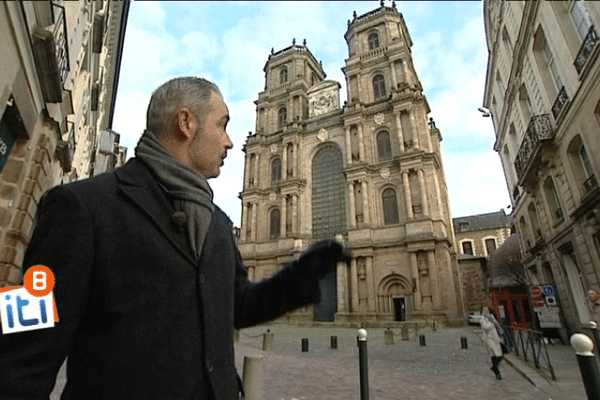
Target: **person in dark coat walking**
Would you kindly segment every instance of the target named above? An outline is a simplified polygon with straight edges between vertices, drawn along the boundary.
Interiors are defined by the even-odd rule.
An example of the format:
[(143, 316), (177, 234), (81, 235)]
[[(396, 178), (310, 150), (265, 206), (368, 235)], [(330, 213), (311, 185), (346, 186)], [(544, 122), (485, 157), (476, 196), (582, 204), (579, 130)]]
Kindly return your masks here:
[(335, 241), (319, 241), (269, 279), (254, 283), (249, 281), (233, 236), (231, 220), (213, 203), (213, 194), (207, 180), (218, 176), (227, 154), (233, 145), (226, 131), (230, 113), (217, 86), (201, 78), (185, 77), (170, 80), (154, 91), (148, 107), (147, 127), (135, 150), (135, 157), (113, 172), (55, 188), (43, 196), (39, 206), (38, 222), (24, 258), (23, 269), (40, 264), (49, 267), (55, 275), (54, 294), (60, 321), (52, 328), (2, 335), (0, 339), (0, 399), (47, 399), (53, 388), (58, 370), (67, 357), (67, 381), (61, 399), (198, 399), (233, 400), (239, 397), (238, 378), (234, 361), (233, 331), (271, 320), (289, 311), (318, 301), (320, 296), (318, 280), (346, 258), (344, 248)]

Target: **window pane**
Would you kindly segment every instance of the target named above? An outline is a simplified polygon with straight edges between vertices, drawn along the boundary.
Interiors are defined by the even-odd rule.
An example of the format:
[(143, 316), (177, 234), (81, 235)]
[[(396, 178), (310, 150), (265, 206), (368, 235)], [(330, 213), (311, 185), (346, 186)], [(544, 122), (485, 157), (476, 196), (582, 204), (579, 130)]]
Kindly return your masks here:
[(277, 158), (272, 161), (271, 168), (271, 184), (275, 184), (280, 182), (281, 178), (281, 159)]
[(270, 214), (270, 235), (271, 239), (275, 239), (279, 237), (280, 233), (280, 213), (279, 209), (273, 209)]
[(385, 84), (384, 79), (382, 75), (376, 75), (373, 79), (373, 85), (374, 95), (375, 99), (379, 99), (384, 97), (386, 96), (385, 89)]
[(391, 158), (391, 149), (389, 133), (386, 131), (380, 132), (377, 136), (377, 141), (379, 160), (382, 161), (387, 160)]
[(384, 212), (384, 224), (386, 225), (395, 224), (399, 222), (399, 218), (397, 204), (396, 194), (395, 190), (391, 189), (386, 189), (382, 195), (383, 206)]
[(487, 253), (489, 255), (495, 251), (496, 247), (496, 243), (495, 239), (491, 238), (492, 239), (486, 239), (485, 242)]
[(470, 242), (463, 242), (462, 244), (463, 250), (463, 254), (468, 254), (473, 255), (473, 250), (472, 243)]

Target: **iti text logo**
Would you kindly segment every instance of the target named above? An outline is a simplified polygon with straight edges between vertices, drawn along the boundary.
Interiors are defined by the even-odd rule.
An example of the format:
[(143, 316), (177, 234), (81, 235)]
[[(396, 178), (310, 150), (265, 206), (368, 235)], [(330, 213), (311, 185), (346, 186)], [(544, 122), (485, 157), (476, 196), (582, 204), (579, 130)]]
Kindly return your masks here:
[(28, 269), (25, 275), (23, 286), (4, 288), (0, 289), (0, 317), (3, 334), (7, 334), (53, 327), (58, 320), (58, 315), (52, 291), (55, 283), (54, 275), (48, 267), (41, 265), (37, 265)]

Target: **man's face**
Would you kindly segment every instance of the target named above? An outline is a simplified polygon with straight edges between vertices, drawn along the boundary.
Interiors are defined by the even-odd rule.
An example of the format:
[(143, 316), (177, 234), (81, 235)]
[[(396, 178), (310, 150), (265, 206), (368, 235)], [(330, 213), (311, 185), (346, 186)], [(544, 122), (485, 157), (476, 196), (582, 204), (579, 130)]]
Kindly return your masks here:
[(220, 167), (224, 164), (224, 160), (227, 155), (227, 150), (232, 148), (233, 144), (227, 134), (226, 129), (229, 119), (228, 109), (222, 98), (214, 92), (211, 95), (207, 114), (198, 117), (203, 120), (199, 125), (190, 147), (190, 151), (189, 155), (192, 166), (206, 179), (215, 178), (220, 174)]

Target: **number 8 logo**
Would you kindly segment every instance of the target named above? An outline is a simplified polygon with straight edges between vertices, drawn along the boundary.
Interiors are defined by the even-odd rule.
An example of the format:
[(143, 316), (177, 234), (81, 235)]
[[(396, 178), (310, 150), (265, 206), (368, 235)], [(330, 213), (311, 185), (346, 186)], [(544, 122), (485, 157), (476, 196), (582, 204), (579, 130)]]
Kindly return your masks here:
[(48, 267), (41, 265), (35, 265), (28, 269), (24, 278), (24, 286), (30, 294), (38, 297), (42, 297), (52, 292), (55, 282), (55, 278), (53, 273)]

